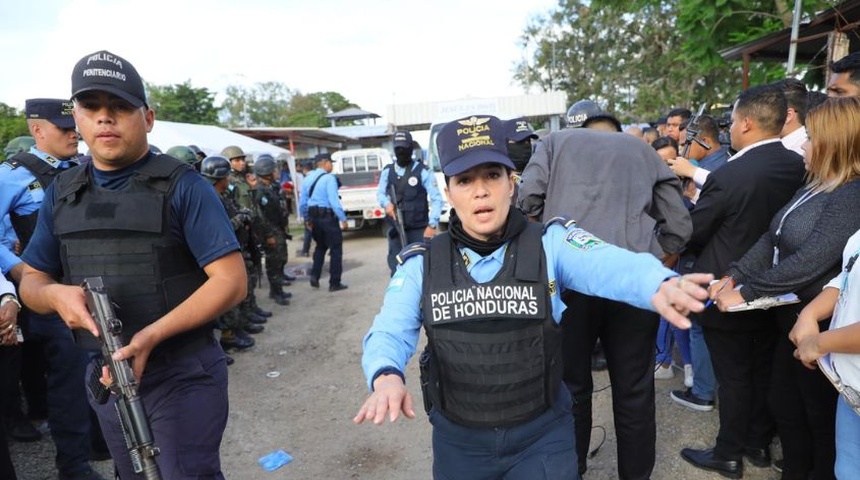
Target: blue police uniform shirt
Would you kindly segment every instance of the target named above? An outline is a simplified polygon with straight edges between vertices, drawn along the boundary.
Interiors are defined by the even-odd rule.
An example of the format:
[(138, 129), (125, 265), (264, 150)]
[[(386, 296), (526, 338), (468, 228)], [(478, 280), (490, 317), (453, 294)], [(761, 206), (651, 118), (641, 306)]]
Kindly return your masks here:
[[(421, 174), (422, 185), (428, 194), (430, 207), (428, 225), (437, 226), (444, 203), (441, 193), (437, 185), (435, 177), (428, 169), (424, 168)], [(387, 189), (389, 169), (385, 167), (380, 175), (377, 192), (377, 199), (381, 207), (385, 208), (389, 205), (390, 201)], [(405, 174), (406, 170), (395, 163), (392, 166), (395, 170), (396, 175), (401, 176)], [(411, 171), (422, 167), (421, 163), (413, 161)]]
[[(239, 250), (239, 245), (225, 210), (212, 185), (192, 169), (180, 177), (170, 200), (171, 210), (169, 230), (171, 234), (186, 244), (201, 268), (229, 253)], [(60, 257), (60, 245), (59, 238), (53, 234), (53, 206), (56, 200), (56, 194), (53, 183), (44, 194), (51, 200), (42, 203), (35, 232), (21, 258), (33, 268), (58, 277), (63, 275)], [(119, 190), (125, 187), (135, 171), (154, 156), (150, 153), (146, 158), (122, 169), (114, 171), (104, 171), (92, 168), (93, 179), (98, 186), (112, 190)]]
[(0, 243), (11, 251), (13, 251), (15, 243), (17, 240), (17, 235), (11, 223), (11, 219), (9, 215), (5, 214), (0, 225)]
[[(566, 307), (561, 299), (561, 292), (571, 290), (628, 303), (636, 307), (653, 311), (651, 299), (663, 281), (678, 274), (666, 268), (650, 253), (637, 253), (603, 242), (584, 230), (573, 225), (568, 228), (555, 224), (547, 229), (542, 238), (543, 249), (546, 255), (548, 280), (555, 288), (550, 288), (553, 318), (559, 323)], [(406, 365), (417, 347), (422, 320), (420, 307), (424, 274), (424, 258), (417, 254), (398, 267), (386, 290), (382, 306), (363, 342), (362, 367), (371, 390), (373, 377), (381, 368), (394, 367), (404, 374)], [(460, 252), (468, 256), (467, 271), (478, 284), (491, 281), (503, 266), (506, 244), (489, 255), (482, 257), (468, 248), (461, 248)]]
[[(0, 213), (7, 215), (13, 213), (24, 216), (32, 213), (38, 210), (45, 196), (45, 190), (37, 181), (35, 176), (26, 168), (22, 166), (13, 169), (8, 163), (2, 163), (0, 167)], [(0, 246), (0, 269), (4, 275), (22, 261), (13, 251), (14, 237), (9, 245), (4, 234), (4, 240)], [(29, 152), (54, 167), (64, 169), (74, 165), (73, 161), (56, 159), (32, 146)]]
[[(346, 215), (340, 203), (338, 192), (338, 185), (336, 177), (331, 174), (324, 175), (328, 172), (321, 168), (317, 168), (308, 174), (302, 184), (302, 194), (300, 202), (300, 215), (307, 220), (310, 207), (319, 207), (332, 209), (340, 222), (346, 222)], [(314, 190), (312, 195), (308, 195), (311, 185), (314, 185)], [(323, 176), (317, 180), (322, 174)]]

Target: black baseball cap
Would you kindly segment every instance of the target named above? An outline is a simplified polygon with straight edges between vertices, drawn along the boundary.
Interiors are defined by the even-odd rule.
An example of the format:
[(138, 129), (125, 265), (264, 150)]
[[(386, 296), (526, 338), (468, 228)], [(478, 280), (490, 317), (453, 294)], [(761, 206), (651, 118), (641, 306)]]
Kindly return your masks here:
[(507, 140), (515, 142), (520, 142), (526, 140), (527, 138), (538, 139), (538, 135), (534, 132), (525, 117), (521, 117), (512, 119), (505, 122)]
[(123, 58), (108, 51), (103, 50), (86, 56), (77, 62), (72, 73), (72, 98), (89, 91), (102, 91), (113, 94), (122, 98), (138, 108), (147, 105), (144, 83), (133, 65)]
[(448, 177), (460, 174), (479, 165), (487, 163), (495, 163), (503, 165), (511, 169), (516, 169), (507, 154), (506, 139), (504, 123), (496, 117), (488, 115), (474, 115), (446, 123), (440, 131), (436, 141), (443, 173)]
[(47, 120), (61, 129), (75, 129), (75, 122), (71, 112), (73, 105), (69, 100), (39, 98), (37, 99), (27, 99), (25, 102), (25, 115), (27, 119), (42, 119)]
[(400, 147), (409, 149), (413, 149), (413, 140), (410, 132), (401, 130), (394, 133), (393, 140), (393, 147), (396, 148)]

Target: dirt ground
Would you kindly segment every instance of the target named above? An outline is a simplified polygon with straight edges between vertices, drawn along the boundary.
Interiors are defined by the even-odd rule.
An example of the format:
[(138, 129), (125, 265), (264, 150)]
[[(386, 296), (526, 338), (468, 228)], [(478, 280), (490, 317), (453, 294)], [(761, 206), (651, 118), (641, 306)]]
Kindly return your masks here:
[[(344, 281), (350, 289), (330, 294), (326, 289), (327, 275), (323, 276), (321, 289), (310, 288), (306, 275), (310, 259), (295, 257), (296, 242), (291, 242), (289, 269), (299, 278), (288, 290), (294, 294), (289, 307), (278, 307), (268, 300), (265, 289), (258, 290), (262, 306), (275, 312), (254, 347), (244, 352), (232, 354), (236, 363), (230, 367), (230, 415), (222, 446), (222, 466), (226, 478), (245, 480), (349, 480), (406, 480), (431, 478), (430, 426), (422, 411), (415, 359), (407, 370), (407, 384), (416, 401), (416, 419), (382, 426), (352, 424), (352, 419), (368, 393), (360, 365), (362, 339), (379, 308), (388, 277), (385, 240), (375, 231), (347, 233), (344, 248)], [(682, 460), (678, 452), (685, 447), (712, 447), (718, 424), (717, 412), (699, 413), (674, 404), (667, 395), (673, 389), (683, 388), (683, 375), (678, 370), (674, 379), (657, 381), (657, 460), (652, 479), (716, 479), (722, 477), (695, 469)], [(616, 478), (616, 453), (611, 411), (611, 390), (596, 392), (592, 448), (604, 442), (590, 462), (584, 480), (607, 480)], [(55, 479), (53, 442), (48, 438), (32, 444), (10, 443), (20, 480)], [(257, 459), (278, 449), (287, 452), (294, 460), (271, 473), (261, 468)], [(779, 479), (777, 472), (745, 464), (745, 478), (749, 480)], [(95, 462), (94, 467), (108, 479), (112, 469), (112, 461)], [(595, 390), (609, 386), (607, 373), (595, 373)]]

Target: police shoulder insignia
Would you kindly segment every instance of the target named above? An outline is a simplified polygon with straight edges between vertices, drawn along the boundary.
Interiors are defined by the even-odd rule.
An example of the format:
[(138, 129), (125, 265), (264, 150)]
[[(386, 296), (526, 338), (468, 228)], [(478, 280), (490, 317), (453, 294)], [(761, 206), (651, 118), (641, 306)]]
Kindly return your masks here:
[(469, 257), (466, 253), (462, 253), (462, 257), (464, 264), (465, 267), (468, 268), (471, 262), (470, 258)]
[(28, 185), (28, 190), (33, 191), (33, 190), (42, 189), (42, 187), (41, 183), (37, 180)]
[(549, 293), (551, 297), (557, 293), (556, 283), (555, 279), (553, 279), (548, 282)]
[(565, 240), (568, 245), (578, 250), (586, 251), (598, 246), (605, 244), (605, 242), (599, 239), (585, 230), (579, 228), (575, 228), (570, 231)]
[(512, 175), (513, 181), (514, 179), (515, 184), (521, 184), (522, 182), (522, 175), (517, 173), (515, 173)]

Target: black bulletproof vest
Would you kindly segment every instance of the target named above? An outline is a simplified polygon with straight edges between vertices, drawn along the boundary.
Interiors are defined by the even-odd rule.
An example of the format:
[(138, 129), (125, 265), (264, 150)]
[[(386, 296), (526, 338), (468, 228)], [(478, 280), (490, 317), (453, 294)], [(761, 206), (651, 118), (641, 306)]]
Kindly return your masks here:
[[(53, 229), (60, 241), (65, 284), (81, 284), (83, 278), (101, 276), (111, 300), (117, 307), (117, 315), (123, 324), (122, 338), (125, 343), (137, 332), (161, 317), (186, 299), (206, 281), (206, 275), (184, 243), (170, 233), (170, 199), (178, 179), (190, 169), (189, 165), (167, 156), (160, 155), (150, 158), (129, 180), (128, 185), (119, 190), (108, 190), (94, 184), (90, 164), (63, 173), (56, 179)], [(211, 335), (211, 326), (203, 326), (164, 341), (152, 354), (180, 347), (194, 340)], [(93, 340), (84, 330), (76, 330), (79, 342), (85, 347), (93, 347)]]
[(393, 184), (397, 199), (392, 199), (400, 208), (404, 218), (402, 219), (405, 229), (424, 228), (428, 226), (429, 218), (427, 191), (424, 187), (421, 176), (424, 169), (423, 165), (419, 164), (418, 168), (413, 169), (413, 164), (409, 165), (408, 169), (403, 176), (397, 176), (393, 163), (389, 165), (388, 182), (389, 190)]
[[(23, 167), (34, 175), (39, 186), (43, 189), (47, 189), (49, 185), (53, 182), (55, 178), (62, 170), (55, 168), (40, 158), (30, 153), (22, 152), (9, 158), (6, 162), (14, 169), (19, 167)], [(21, 244), (21, 250), (23, 251), (29, 243), (35, 230), (38, 216), (38, 210), (26, 215), (19, 215), (10, 211), (10, 219), (14, 230)], [(31, 188), (36, 188), (38, 185), (31, 185)]]
[(546, 267), (546, 260), (541, 241), (542, 229), (541, 224), (529, 224), (526, 230), (509, 243), (502, 268), (493, 280), (483, 284), (476, 283), (465, 269), (464, 260), (448, 233), (435, 236), (425, 255), (425, 277), (423, 297), (423, 324), (428, 336), (428, 345), (439, 380), (438, 389), (433, 396), (441, 413), (455, 423), (478, 428), (507, 427), (523, 423), (545, 412), (555, 400), (562, 373), (560, 326), (553, 319)]

